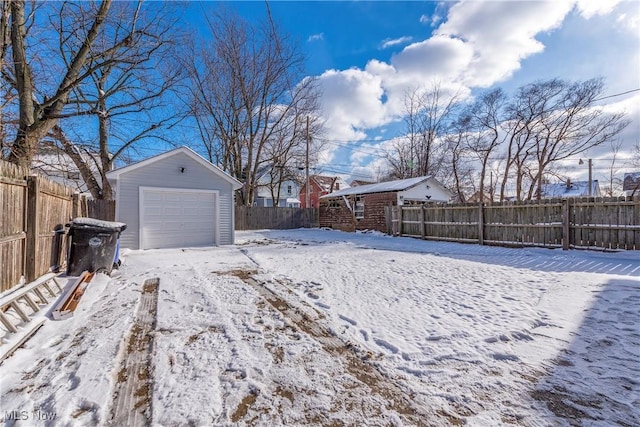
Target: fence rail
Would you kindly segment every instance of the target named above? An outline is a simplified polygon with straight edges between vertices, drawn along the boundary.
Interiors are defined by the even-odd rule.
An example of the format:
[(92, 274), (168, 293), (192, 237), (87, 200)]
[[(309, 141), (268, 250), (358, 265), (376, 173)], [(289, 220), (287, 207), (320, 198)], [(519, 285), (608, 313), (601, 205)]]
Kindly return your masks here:
[(66, 236), (55, 231), (62, 229), (73, 217), (86, 216), (113, 221), (115, 210), (115, 202), (111, 201), (89, 200), (70, 189), (39, 175), (33, 175), (28, 169), (20, 168), (10, 163), (0, 160), (0, 292), (10, 289), (24, 280), (30, 282), (49, 271), (51, 267), (63, 263), (66, 244)]
[(277, 229), (309, 228), (318, 227), (318, 210), (314, 208), (303, 208), (269, 207), (259, 207), (235, 206), (235, 230)]
[(591, 248), (640, 250), (640, 197), (555, 199), (539, 201), (508, 202), (489, 205), (469, 204), (421, 206), (401, 206), (387, 210), (393, 234), (427, 239), (510, 246), (527, 246), (573, 248)]

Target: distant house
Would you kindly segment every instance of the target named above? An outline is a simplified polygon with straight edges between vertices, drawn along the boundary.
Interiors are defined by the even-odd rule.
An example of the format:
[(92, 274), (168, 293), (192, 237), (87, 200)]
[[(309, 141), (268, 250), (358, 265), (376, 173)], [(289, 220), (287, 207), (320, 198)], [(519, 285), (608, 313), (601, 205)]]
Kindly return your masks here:
[(316, 208), (319, 206), (319, 201), (320, 197), (339, 190), (350, 187), (339, 177), (334, 177), (318, 175), (313, 175), (309, 177), (309, 203), (307, 207), (306, 196), (307, 183), (305, 182), (300, 189), (301, 208), (305, 208), (309, 207)]
[(272, 180), (271, 168), (263, 168), (258, 175), (258, 186), (255, 199), (255, 206), (266, 207), (272, 207), (277, 205), (274, 202), (274, 193), (278, 202), (277, 207), (295, 207), (299, 208), (301, 203), (299, 198), (300, 190), (300, 186), (296, 181), (291, 179), (283, 181), (280, 185), (280, 190), (279, 194), (275, 194), (278, 189), (277, 183)]
[(480, 191), (477, 191), (469, 197), (466, 201), (468, 203), (479, 203), (482, 199), (483, 203), (491, 203), (493, 200), (490, 194), (486, 193), (482, 196), (481, 195)]
[(625, 173), (623, 183), (623, 191), (625, 191), (625, 194), (629, 196), (636, 195), (640, 195), (640, 172), (636, 172), (632, 173)]
[(322, 196), (319, 214), (319, 222), (321, 227), (329, 227), (346, 231), (367, 230), (387, 231), (387, 225), (385, 207), (409, 204), (440, 202), (447, 202), (451, 199), (452, 195), (446, 188), (431, 176), (419, 177), (353, 187)]
[(592, 183), (591, 194), (589, 194), (589, 185), (588, 181), (572, 181), (568, 180), (563, 183), (543, 184), (541, 191), (541, 198), (549, 199), (550, 198), (561, 198), (584, 197), (601, 197), (601, 193), (598, 181), (593, 179)]
[[(32, 161), (31, 168), (46, 176), (50, 179), (63, 185), (74, 189), (81, 193), (88, 193), (89, 189), (82, 176), (79, 169), (69, 155), (68, 155), (60, 148), (54, 144), (49, 143), (45, 143), (38, 150)], [(99, 170), (97, 166), (100, 162), (99, 154), (81, 150), (80, 155), (91, 169), (94, 176), (99, 183), (103, 181)]]

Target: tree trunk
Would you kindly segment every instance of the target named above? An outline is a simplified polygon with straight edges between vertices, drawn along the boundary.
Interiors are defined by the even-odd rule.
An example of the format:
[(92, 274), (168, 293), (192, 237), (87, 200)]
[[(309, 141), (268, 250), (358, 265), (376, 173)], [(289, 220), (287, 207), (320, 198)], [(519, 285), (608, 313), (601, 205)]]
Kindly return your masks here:
[(26, 38), (24, 13), (25, 7), (24, 0), (11, 1), (12, 20), (11, 25), (11, 38), (16, 86), (19, 97), (19, 123), (16, 138), (11, 148), (8, 160), (21, 166), (30, 167), (39, 142), (51, 131), (58, 122), (60, 114), (68, 101), (70, 92), (78, 85), (78, 78), (83, 67), (87, 60), (91, 48), (107, 15), (112, 0), (104, 0), (101, 4), (90, 29), (87, 33), (80, 48), (69, 65), (65, 75), (54, 96), (41, 104), (34, 102), (36, 92), (33, 83), (29, 61), (26, 53), (25, 36)]

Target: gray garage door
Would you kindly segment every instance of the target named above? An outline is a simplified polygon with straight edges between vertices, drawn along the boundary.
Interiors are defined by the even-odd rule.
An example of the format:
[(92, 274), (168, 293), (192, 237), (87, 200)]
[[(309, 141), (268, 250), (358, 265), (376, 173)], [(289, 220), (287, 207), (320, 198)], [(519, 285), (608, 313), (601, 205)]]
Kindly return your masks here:
[(165, 248), (212, 245), (216, 245), (216, 192), (200, 190), (183, 190), (143, 189), (141, 196), (141, 216), (140, 221), (141, 249)]

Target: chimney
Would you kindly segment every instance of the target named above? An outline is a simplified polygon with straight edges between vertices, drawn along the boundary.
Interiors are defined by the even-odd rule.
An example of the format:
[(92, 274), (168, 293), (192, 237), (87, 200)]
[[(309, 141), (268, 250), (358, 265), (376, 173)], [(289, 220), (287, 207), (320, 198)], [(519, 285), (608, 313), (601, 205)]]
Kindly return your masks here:
[(571, 184), (572, 186), (570, 178), (567, 178), (566, 184), (567, 190), (570, 190), (571, 188)]

